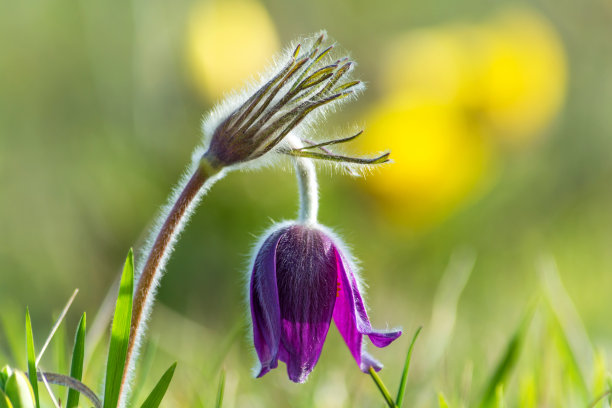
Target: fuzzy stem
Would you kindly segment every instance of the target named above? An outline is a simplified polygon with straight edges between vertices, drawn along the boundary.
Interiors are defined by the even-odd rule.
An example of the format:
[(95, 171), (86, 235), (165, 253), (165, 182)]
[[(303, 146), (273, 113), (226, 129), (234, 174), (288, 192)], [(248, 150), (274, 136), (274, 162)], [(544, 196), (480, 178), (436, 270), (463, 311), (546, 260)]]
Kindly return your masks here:
[(318, 209), (319, 205), (318, 200), (318, 186), (315, 167), (311, 160), (303, 158), (297, 158), (295, 161), (296, 173), (298, 182), (300, 206), (299, 211), (299, 220), (303, 223), (315, 224), (317, 220)]
[(163, 224), (157, 233), (154, 242), (146, 256), (146, 261), (139, 276), (134, 295), (130, 336), (121, 385), (118, 406), (123, 407), (127, 402), (127, 396), (141, 341), (146, 330), (146, 322), (151, 312), (155, 294), (165, 265), (178, 235), (182, 230), (193, 209), (201, 196), (221, 176), (220, 167), (212, 166), (204, 157), (198, 167), (187, 182), (165, 218)]

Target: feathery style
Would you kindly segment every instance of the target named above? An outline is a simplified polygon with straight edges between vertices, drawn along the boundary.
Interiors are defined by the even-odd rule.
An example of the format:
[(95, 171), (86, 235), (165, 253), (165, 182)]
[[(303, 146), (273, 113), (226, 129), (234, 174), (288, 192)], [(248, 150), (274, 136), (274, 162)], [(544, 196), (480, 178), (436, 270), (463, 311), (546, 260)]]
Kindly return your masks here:
[(303, 140), (302, 147), (296, 148), (284, 143), (285, 137), (305, 123), (314, 121), (325, 113), (325, 107), (329, 107), (354, 95), (365, 88), (361, 81), (351, 79), (351, 73), (355, 64), (347, 57), (333, 58), (334, 45), (327, 45), (326, 35), (323, 33), (314, 38), (307, 39), (297, 45), (288, 56), (288, 61), (283, 65), (252, 94), (245, 93), (235, 98), (229, 98), (210, 113), (203, 123), (203, 133), (207, 141), (207, 149), (202, 159), (214, 168), (221, 168), (250, 162), (272, 151), (298, 156), (345, 162), (352, 162), (368, 164), (384, 162), (388, 160), (388, 153), (373, 158), (365, 159), (340, 156), (331, 153), (325, 146), (346, 142), (355, 138), (362, 132), (350, 137), (318, 143)]

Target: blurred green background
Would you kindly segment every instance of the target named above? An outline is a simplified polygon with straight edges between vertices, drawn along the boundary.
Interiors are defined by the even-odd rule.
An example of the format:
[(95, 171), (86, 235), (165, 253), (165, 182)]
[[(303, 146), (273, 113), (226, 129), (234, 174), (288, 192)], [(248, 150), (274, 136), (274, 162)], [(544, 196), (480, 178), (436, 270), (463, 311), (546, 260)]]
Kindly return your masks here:
[[(364, 95), (332, 116), (315, 138), (349, 134), (356, 127), (365, 129), (362, 140), (349, 148), (352, 155), (391, 149), (395, 162), (362, 179), (321, 170), (321, 222), (340, 232), (361, 262), (374, 326), (402, 326), (407, 334), (385, 350), (372, 350), (388, 368), (384, 371), (394, 388), (412, 332), (422, 324), (425, 329), (415, 352), (415, 381), (408, 393), (422, 404), (434, 405), (435, 390), (458, 396), (468, 379), (474, 396), (500, 355), (530, 301), (538, 294), (553, 258), (570, 297), (596, 349), (611, 352), (612, 222), (612, 138), (612, 4), (609, 0), (565, 1), (322, 1), (240, 0), (222, 1), (23, 1), (0, 4), (0, 312), (5, 320), (19, 319), (28, 304), (41, 340), (52, 323), (52, 312), (59, 310), (74, 288), (81, 288), (68, 325), (71, 331), (83, 309), (93, 318), (116, 277), (129, 247), (137, 247), (200, 140), (200, 118), (226, 93), (260, 71), (277, 51), (298, 37), (325, 29), (359, 63), (355, 75), (369, 85)], [(240, 325), (245, 319), (245, 270), (254, 239), (274, 220), (291, 219), (297, 211), (296, 190), (292, 173), (277, 168), (233, 174), (215, 185), (190, 222), (169, 263), (150, 326), (158, 345), (154, 368), (180, 359), (174, 401), (212, 401), (219, 361), (228, 372), (228, 406), (263, 406), (274, 397), (280, 406), (367, 406), (378, 398), (371, 380), (359, 373), (333, 327), (318, 367), (304, 387), (288, 383), (283, 366), (260, 380), (251, 379), (249, 371), (254, 359)], [(0, 333), (0, 349), (6, 352), (11, 334)], [(239, 330), (224, 360), (225, 344)]]

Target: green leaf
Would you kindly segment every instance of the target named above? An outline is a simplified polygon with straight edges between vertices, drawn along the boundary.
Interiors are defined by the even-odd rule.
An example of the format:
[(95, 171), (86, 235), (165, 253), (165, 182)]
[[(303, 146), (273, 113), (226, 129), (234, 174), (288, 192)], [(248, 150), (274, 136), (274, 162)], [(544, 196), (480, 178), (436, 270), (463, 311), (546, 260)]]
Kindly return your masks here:
[(0, 370), (0, 390), (4, 390), (5, 388), (6, 383), (8, 379), (12, 374), (12, 369), (7, 365)]
[(163, 375), (142, 405), (141, 404), (141, 408), (158, 408), (167, 390), (173, 376), (177, 364), (175, 361)]
[[(71, 377), (80, 381), (82, 379), (85, 343), (86, 321), (86, 314), (83, 313), (76, 331), (70, 371), (70, 377)], [(66, 408), (73, 408), (78, 406), (79, 398), (79, 392), (73, 389), (69, 389), (66, 405)]]
[(222, 406), (224, 394), (225, 384), (225, 371), (222, 371), (219, 383), (217, 395), (217, 398), (215, 407), (217, 408), (221, 408)]
[(7, 395), (1, 390), (0, 391), (0, 408), (13, 408), (13, 406), (10, 401)]
[(492, 407), (496, 406), (499, 386), (503, 391), (503, 385), (509, 375), (512, 371), (519, 356), (525, 336), (535, 310), (535, 304), (529, 307), (520, 324), (510, 340), (505, 352), (489, 381), (479, 407)]
[(5, 392), (12, 404), (14, 408), (34, 408), (37, 404), (33, 388), (24, 373), (16, 370), (7, 381)]
[(124, 369), (124, 363), (126, 358), (130, 333), (132, 306), (134, 271), (133, 251), (130, 248), (125, 264), (122, 276), (112, 325), (106, 372), (104, 399), (104, 408), (116, 408), (118, 401)]
[(33, 334), (32, 329), (31, 320), (28, 308), (26, 308), (26, 353), (28, 369), (28, 375), (29, 379), (33, 392), (35, 403), (37, 408), (40, 408), (39, 399), (37, 376), (36, 361), (36, 357), (33, 339)]
[(408, 350), (403, 371), (397, 396), (396, 401), (396, 406), (401, 407), (404, 398), (407, 381), (407, 377), (409, 369), (412, 351), (417, 338), (423, 327), (419, 327), (416, 331), (413, 337)]

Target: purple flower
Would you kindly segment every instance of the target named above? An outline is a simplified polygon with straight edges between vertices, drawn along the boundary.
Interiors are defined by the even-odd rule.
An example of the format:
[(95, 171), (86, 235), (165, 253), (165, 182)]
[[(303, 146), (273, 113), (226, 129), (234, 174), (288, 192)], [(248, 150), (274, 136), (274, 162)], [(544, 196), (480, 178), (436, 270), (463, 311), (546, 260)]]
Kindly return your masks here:
[(277, 367), (279, 359), (286, 363), (289, 378), (295, 382), (304, 382), (318, 361), (332, 318), (339, 330), (351, 353), (362, 371), (367, 372), (371, 367), (378, 371), (383, 366), (365, 351), (362, 336), (367, 335), (376, 347), (385, 347), (401, 335), (401, 331), (376, 331), (371, 327), (348, 254), (336, 237), (319, 226), (292, 223), (275, 230), (265, 239), (256, 256), (250, 283), (250, 299), (254, 344), (261, 366), (256, 377), (261, 377), (270, 370)]

